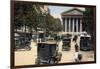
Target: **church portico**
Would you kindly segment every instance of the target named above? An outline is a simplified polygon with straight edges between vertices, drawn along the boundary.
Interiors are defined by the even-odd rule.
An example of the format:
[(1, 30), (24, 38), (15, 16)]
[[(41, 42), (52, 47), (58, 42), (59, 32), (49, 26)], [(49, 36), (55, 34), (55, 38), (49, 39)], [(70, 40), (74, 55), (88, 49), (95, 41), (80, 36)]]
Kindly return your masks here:
[[(63, 30), (65, 33), (74, 34), (80, 34), (82, 31), (82, 17), (83, 13), (82, 12), (75, 8), (75, 9), (72, 10), (67, 12), (62, 13), (63, 26)], [(73, 12), (73, 13), (72, 14), (72, 12)]]

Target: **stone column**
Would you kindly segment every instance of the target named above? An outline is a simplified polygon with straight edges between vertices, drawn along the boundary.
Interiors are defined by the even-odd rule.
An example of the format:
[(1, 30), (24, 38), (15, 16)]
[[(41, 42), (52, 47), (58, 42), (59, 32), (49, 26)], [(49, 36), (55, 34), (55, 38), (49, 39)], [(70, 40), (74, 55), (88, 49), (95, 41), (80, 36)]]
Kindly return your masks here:
[(71, 19), (69, 17), (69, 32), (72, 32), (70, 31), (71, 29)]
[(74, 32), (74, 18), (72, 19), (73, 27), (73, 34)]
[(80, 32), (78, 30), (78, 17), (76, 20), (76, 32)]
[(66, 18), (65, 17), (65, 31), (66, 33), (67, 26), (66, 22), (67, 23)]
[(82, 19), (80, 19), (80, 34), (82, 31)]
[(66, 30), (66, 22), (64, 18), (64, 33)]

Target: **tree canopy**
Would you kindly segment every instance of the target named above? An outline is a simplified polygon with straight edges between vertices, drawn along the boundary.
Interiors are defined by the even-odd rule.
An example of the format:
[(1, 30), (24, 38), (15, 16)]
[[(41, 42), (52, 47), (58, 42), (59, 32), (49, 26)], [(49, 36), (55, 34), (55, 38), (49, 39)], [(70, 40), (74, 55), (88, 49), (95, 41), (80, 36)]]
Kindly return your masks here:
[(83, 13), (83, 30), (89, 33), (90, 34), (92, 34), (93, 28), (93, 22), (94, 18), (93, 20), (94, 16), (94, 12), (93, 8), (85, 8), (85, 11)]
[(25, 3), (15, 3), (14, 10), (14, 21), (16, 32), (18, 28), (19, 29), (23, 27), (25, 27), (25, 31), (26, 33), (26, 29), (27, 27), (30, 31), (31, 33), (33, 29), (36, 31), (37, 31), (37, 28), (42, 28), (47, 30), (45, 31), (50, 31), (57, 32), (61, 31), (62, 27), (60, 20), (61, 19), (57, 19), (50, 15), (52, 14), (48, 13), (43, 13), (41, 9), (42, 6), (33, 4), (31, 3), (32, 4), (27, 3), (23, 4)]

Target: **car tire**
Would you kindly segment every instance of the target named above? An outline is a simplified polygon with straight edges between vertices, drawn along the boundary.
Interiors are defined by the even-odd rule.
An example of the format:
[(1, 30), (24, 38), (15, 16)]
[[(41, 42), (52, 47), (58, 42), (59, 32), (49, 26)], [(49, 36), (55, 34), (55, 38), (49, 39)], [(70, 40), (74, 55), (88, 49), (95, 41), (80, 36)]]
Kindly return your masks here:
[(40, 64), (40, 62), (39, 58), (36, 58), (35, 60), (35, 64), (38, 65)]
[(24, 49), (28, 51), (31, 50), (31, 47), (27, 46), (25, 46)]

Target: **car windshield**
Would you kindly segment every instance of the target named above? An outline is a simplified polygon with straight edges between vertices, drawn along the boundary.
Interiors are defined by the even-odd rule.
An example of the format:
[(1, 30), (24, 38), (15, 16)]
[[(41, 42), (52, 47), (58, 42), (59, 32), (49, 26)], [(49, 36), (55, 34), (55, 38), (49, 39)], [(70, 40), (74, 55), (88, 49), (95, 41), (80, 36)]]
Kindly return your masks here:
[(63, 39), (63, 41), (70, 41), (70, 39)]
[(81, 40), (89, 41), (92, 40), (88, 37), (81, 37)]

